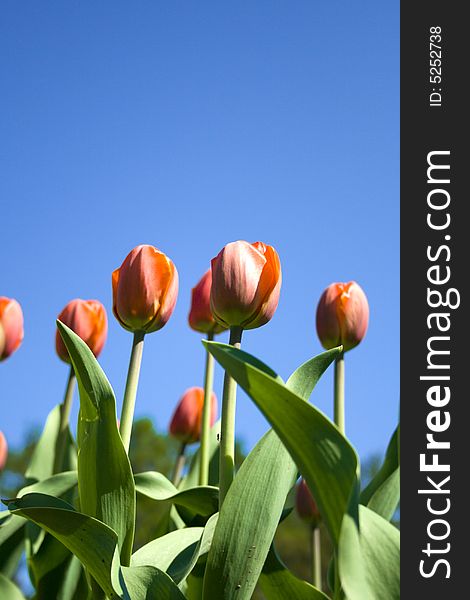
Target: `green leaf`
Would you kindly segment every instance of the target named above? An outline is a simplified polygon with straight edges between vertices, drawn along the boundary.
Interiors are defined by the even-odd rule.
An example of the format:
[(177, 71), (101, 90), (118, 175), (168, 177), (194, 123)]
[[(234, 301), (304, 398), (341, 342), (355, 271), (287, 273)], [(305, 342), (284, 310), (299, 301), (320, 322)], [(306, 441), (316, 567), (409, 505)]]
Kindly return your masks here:
[(116, 533), (105, 524), (92, 517), (76, 511), (64, 501), (47, 495), (33, 493), (17, 499), (5, 501), (13, 514), (22, 516), (32, 521), (53, 535), (77, 557), (111, 600), (118, 598), (125, 600), (143, 600), (154, 597), (179, 600), (184, 598), (175, 583), (164, 573), (153, 567), (120, 567), (118, 557), (118, 541)]
[[(258, 443), (243, 463), (228, 492), (221, 510), (208, 558), (204, 580), (204, 599), (215, 598), (246, 600), (251, 598), (267, 555), (284, 507), (288, 492), (293, 486), (297, 477), (297, 468), (290, 455), (275, 432), (271, 429)], [(290, 377), (286, 388), (279, 377), (259, 361), (246, 353), (240, 353), (239, 357), (275, 382), (284, 389), (288, 388), (298, 392), (300, 402), (307, 400), (319, 378), (338, 353), (330, 351), (306, 362)]]
[(17, 586), (6, 577), (0, 573), (0, 598), (3, 600), (25, 600), (25, 597)]
[(271, 546), (259, 581), (264, 597), (268, 600), (329, 600), (325, 594), (307, 582), (296, 577), (287, 569), (278, 556), (273, 546)]
[(12, 515), (7, 510), (0, 514), (0, 571), (5, 577), (10, 578), (16, 573), (24, 547), (25, 524), (23, 519)]
[[(385, 519), (366, 507), (361, 505), (359, 509), (360, 523), (360, 546), (357, 550), (362, 556), (361, 567), (364, 571), (362, 576), (358, 576), (358, 555), (353, 553), (350, 544), (343, 550), (340, 544), (339, 564), (342, 585), (348, 599), (355, 600), (400, 600), (400, 538), (399, 531)], [(367, 583), (364, 587), (363, 577)]]
[[(260, 369), (247, 362), (237, 349), (227, 345), (214, 342), (205, 342), (206, 347), (252, 399), (268, 420), (290, 453), (312, 491), (332, 538), (334, 545), (338, 545), (343, 517), (350, 509), (350, 500), (357, 488), (359, 463), (355, 450), (332, 422), (320, 411), (306, 402), (281, 382)], [(339, 354), (339, 348), (330, 351), (331, 360)]]
[(384, 461), (379, 471), (371, 481), (367, 487), (362, 491), (360, 498), (361, 503), (367, 506), (372, 510), (389, 521), (393, 516), (397, 508), (400, 497), (400, 468), (399, 445), (400, 426), (398, 425), (389, 443)]
[[(53, 475), (54, 471), (55, 454), (60, 428), (60, 418), (61, 406), (57, 404), (48, 415), (45, 426), (32, 455), (27, 469), (25, 473), (25, 478), (39, 481), (46, 479)], [(77, 466), (77, 456), (74, 442), (69, 429), (67, 429), (67, 434), (68, 440), (63, 464), (64, 470), (76, 470)]]
[(169, 501), (174, 504), (187, 508), (203, 516), (209, 516), (218, 511), (218, 488), (211, 486), (203, 486), (185, 489), (180, 491), (165, 477), (161, 473), (149, 471), (135, 475), (135, 479), (136, 491), (140, 494), (156, 501)]
[(151, 566), (139, 566), (137, 567), (121, 567), (121, 573), (120, 582), (124, 591), (124, 598), (131, 600), (149, 600), (155, 598), (161, 600), (185, 600), (185, 597), (169, 576), (165, 573)]
[(17, 499), (5, 501), (11, 513), (21, 516), (37, 524), (56, 538), (78, 558), (106, 593), (112, 598), (117, 598), (111, 579), (112, 566), (117, 546), (117, 536), (115, 532), (103, 523), (87, 515), (77, 512), (67, 503), (54, 497), (36, 493), (32, 493)]
[(148, 543), (133, 554), (131, 561), (131, 566), (153, 566), (169, 574), (177, 584), (185, 577), (186, 566), (192, 559), (195, 550), (205, 529), (201, 527), (194, 527), (179, 530), (169, 533)]
[(122, 565), (128, 565), (131, 557), (135, 524), (135, 489), (131, 466), (117, 427), (115, 398), (112, 388), (90, 349), (72, 330), (58, 321), (58, 328), (70, 355), (78, 383), (80, 398), (80, 407), (78, 433), (79, 454), (78, 459), (78, 479), (81, 510), (105, 523), (117, 533)]
[(18, 496), (22, 496), (26, 494), (36, 492), (55, 496), (59, 497), (74, 488), (77, 484), (77, 471), (68, 471), (59, 473), (41, 481), (36, 482), (23, 488), (18, 492)]

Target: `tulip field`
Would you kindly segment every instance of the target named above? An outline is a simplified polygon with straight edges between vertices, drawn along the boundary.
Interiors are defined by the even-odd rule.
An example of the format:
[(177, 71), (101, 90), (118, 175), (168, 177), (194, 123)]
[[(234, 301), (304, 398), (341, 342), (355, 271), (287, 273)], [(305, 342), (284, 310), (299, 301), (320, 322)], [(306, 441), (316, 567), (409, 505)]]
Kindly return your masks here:
[[(305, 361), (292, 373), (276, 373), (258, 357), (243, 351), (243, 332), (265, 326), (275, 317), (282, 286), (281, 261), (274, 247), (261, 242), (236, 241), (225, 245), (192, 290), (187, 324), (203, 338), (200, 350), (205, 359), (203, 386), (188, 388), (174, 408), (169, 434), (178, 441), (179, 451), (169, 479), (158, 471), (134, 472), (129, 457), (143, 353), (148, 334), (155, 334), (170, 321), (178, 296), (178, 271), (172, 260), (153, 245), (136, 246), (112, 274), (113, 316), (129, 334), (130, 358), (123, 398), (116, 399), (112, 386), (98, 360), (108, 337), (108, 318), (103, 304), (97, 300), (72, 299), (57, 316), (56, 353), (69, 367), (64, 399), (48, 415), (24, 475), (26, 483), (13, 498), (4, 498), (0, 518), (0, 600), (100, 600), (249, 600), (254, 596), (270, 600), (397, 600), (400, 596), (399, 567), (399, 531), (392, 522), (400, 500), (399, 425), (392, 431), (382, 466), (369, 482), (362, 481), (359, 456), (345, 434), (348, 354), (366, 338), (370, 311), (366, 293), (356, 281), (331, 283), (319, 298), (302, 301), (317, 302), (316, 327), (324, 352)], [(310, 535), (311, 577), (302, 580), (285, 565), (274, 540), (279, 525), (294, 510), (308, 526)], [(235, 460), (237, 388), (242, 388), (271, 426), (236, 470)], [(24, 315), (18, 301), (0, 295), (0, 376), (21, 349)], [(136, 548), (136, 499), (140, 496), (166, 507), (157, 537)], [(332, 420), (316, 407), (315, 385), (328, 369), (334, 374), (331, 392)], [(219, 407), (213, 388), (215, 362), (224, 369), (223, 393)], [(0, 472), (8, 456), (8, 430), (0, 431)], [(74, 390), (79, 387), (78, 423), (70, 423)], [(229, 330), (229, 344), (217, 342), (217, 334)], [(330, 537), (327, 547), (320, 542), (323, 535)], [(26, 577), (30, 585), (19, 589)], [(189, 457), (188, 446), (196, 449)]]

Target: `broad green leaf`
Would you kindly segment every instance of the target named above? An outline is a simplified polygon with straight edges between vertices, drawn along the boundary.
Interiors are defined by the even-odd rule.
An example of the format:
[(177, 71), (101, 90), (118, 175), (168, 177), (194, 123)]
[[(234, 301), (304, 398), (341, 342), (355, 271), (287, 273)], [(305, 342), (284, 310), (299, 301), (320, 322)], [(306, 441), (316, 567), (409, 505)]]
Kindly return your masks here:
[(130, 566), (152, 566), (164, 571), (179, 585), (180, 589), (186, 587), (184, 581), (195, 567), (200, 557), (204, 555), (209, 551), (218, 515), (211, 516), (204, 528), (188, 528), (175, 531), (152, 541), (133, 554)]
[(24, 596), (19, 588), (11, 581), (0, 572), (0, 598), (3, 600), (25, 600), (25, 596)]
[[(358, 567), (357, 554), (353, 553), (350, 545), (347, 546), (346, 551), (342, 551), (343, 537), (340, 543), (339, 565), (342, 585), (348, 599), (355, 600), (399, 600), (400, 596), (400, 535), (398, 530), (386, 520), (365, 506), (359, 506), (360, 524), (360, 546), (356, 551), (362, 555), (361, 567), (364, 571), (363, 576), (358, 576)], [(362, 577), (364, 576), (368, 586), (363, 585)]]
[(140, 494), (157, 501), (168, 501), (179, 506), (185, 507), (203, 516), (209, 516), (218, 511), (218, 488), (211, 486), (203, 486), (185, 489), (180, 491), (164, 476), (160, 473), (156, 472), (146, 472), (135, 475), (135, 479), (136, 491)]
[(105, 524), (87, 515), (76, 511), (64, 501), (47, 495), (33, 493), (14, 500), (7, 501), (10, 512), (27, 518), (53, 535), (79, 559), (110, 600), (120, 598), (124, 600), (143, 600), (154, 597), (169, 600), (183, 600), (184, 598), (175, 583), (164, 573), (153, 567), (120, 567), (118, 559), (118, 541), (116, 533)]
[(115, 532), (103, 523), (87, 515), (77, 512), (66, 502), (47, 495), (32, 493), (17, 499), (5, 501), (11, 513), (21, 516), (35, 523), (54, 536), (78, 558), (109, 597), (118, 598), (113, 588), (111, 576), (113, 562), (117, 545), (117, 536)]
[(79, 454), (78, 459), (78, 474), (80, 505), (83, 512), (104, 522), (117, 533), (122, 565), (128, 565), (131, 557), (135, 524), (135, 489), (131, 466), (117, 427), (115, 398), (112, 388), (90, 349), (72, 330), (58, 321), (59, 331), (70, 355), (78, 383), (80, 398), (80, 407), (78, 433)]
[(309, 583), (294, 576), (281, 561), (276, 552), (273, 546), (271, 546), (259, 581), (265, 600), (329, 600), (327, 596)]
[(181, 529), (167, 534), (148, 543), (133, 554), (131, 561), (131, 567), (142, 566), (153, 566), (169, 574), (176, 583), (180, 582), (182, 578), (179, 574), (190, 561), (205, 529), (201, 527), (195, 527), (193, 528)]
[[(60, 428), (60, 417), (61, 407), (58, 405), (52, 409), (48, 416), (42, 433), (38, 441), (31, 458), (27, 469), (25, 473), (25, 477), (30, 480), (40, 481), (48, 478), (52, 476), (54, 472), (54, 467), (56, 447)], [(69, 429), (67, 429), (67, 434), (68, 440), (64, 457), (64, 462), (63, 466), (64, 470), (76, 470), (77, 466), (77, 458), (75, 446)]]
[[(204, 580), (204, 599), (212, 598), (248, 600), (252, 595), (262, 569), (283, 510), (288, 492), (293, 486), (297, 477), (297, 468), (290, 455), (275, 432), (271, 429), (258, 443), (243, 463), (228, 492), (221, 510), (208, 558)], [(329, 351), (305, 363), (289, 379), (287, 387), (299, 393), (300, 402), (307, 400), (319, 378), (339, 352)], [(262, 369), (267, 376), (285, 389), (281, 379), (259, 361), (244, 353), (239, 353), (243, 359), (258, 370)]]
[(165, 600), (185, 600), (185, 597), (169, 576), (165, 573), (151, 566), (140, 566), (136, 567), (122, 567), (121, 570), (120, 582), (126, 599), (133, 600), (148, 600), (152, 599)]
[(24, 547), (25, 524), (22, 518), (11, 515), (9, 511), (5, 511), (0, 514), (0, 572), (7, 578), (12, 578), (18, 568), (19, 563)]
[(77, 471), (65, 471), (67, 472), (62, 472), (24, 487), (18, 492), (18, 496), (22, 496), (26, 494), (35, 492), (59, 497), (66, 493), (77, 485)]
[(389, 521), (392, 518), (397, 508), (400, 497), (400, 468), (399, 443), (400, 427), (398, 426), (393, 435), (388, 446), (385, 458), (383, 464), (378, 472), (368, 485), (362, 492), (360, 498), (360, 502)]
[[(350, 500), (355, 493), (358, 485), (359, 462), (355, 450), (332, 422), (320, 411), (305, 401), (286, 386), (282, 382), (244, 360), (239, 350), (230, 346), (214, 342), (205, 342), (206, 347), (252, 399), (268, 420), (284, 444), (307, 481), (330, 533), (334, 544), (338, 545), (343, 517), (351, 509)], [(357, 515), (353, 513), (353, 519), (357, 519)]]

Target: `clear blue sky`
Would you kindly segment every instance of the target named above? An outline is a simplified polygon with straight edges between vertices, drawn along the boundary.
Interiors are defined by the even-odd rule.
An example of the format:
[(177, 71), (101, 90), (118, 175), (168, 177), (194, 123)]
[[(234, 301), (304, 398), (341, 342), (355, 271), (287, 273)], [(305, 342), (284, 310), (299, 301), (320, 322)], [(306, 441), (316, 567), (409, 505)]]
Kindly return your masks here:
[[(347, 355), (347, 431), (362, 456), (384, 449), (397, 420), (399, 385), (399, 2), (244, 1), (240, 2), (41, 2), (4, 0), (0, 10), (0, 162), (1, 237), (0, 294), (19, 299), (25, 314), (25, 340), (20, 350), (0, 367), (0, 427), (14, 446), (32, 426), (41, 424), (52, 407), (62, 399), (68, 369), (54, 352), (55, 318), (64, 305), (75, 297), (100, 299), (107, 307), (111, 329), (100, 361), (115, 389), (120, 408), (132, 336), (112, 318), (111, 273), (137, 243), (154, 244), (174, 260), (180, 275), (180, 293), (174, 315), (164, 329), (147, 337), (136, 415), (152, 417), (158, 429), (166, 429), (177, 399), (187, 387), (201, 384), (204, 357), (199, 335), (187, 327), (190, 291), (224, 244), (237, 238), (274, 244), (282, 261), (283, 283), (279, 308), (271, 324), (245, 334), (244, 347), (286, 377), (299, 364), (322, 350), (315, 333), (315, 307), (322, 290), (333, 281), (357, 280), (367, 293), (371, 308), (370, 328), (364, 343)], [(250, 448), (268, 425), (248, 398), (240, 393), (237, 412), (238, 434)], [(313, 401), (331, 415), (332, 370), (314, 392)], [(218, 368), (215, 384), (220, 399), (223, 373)]]

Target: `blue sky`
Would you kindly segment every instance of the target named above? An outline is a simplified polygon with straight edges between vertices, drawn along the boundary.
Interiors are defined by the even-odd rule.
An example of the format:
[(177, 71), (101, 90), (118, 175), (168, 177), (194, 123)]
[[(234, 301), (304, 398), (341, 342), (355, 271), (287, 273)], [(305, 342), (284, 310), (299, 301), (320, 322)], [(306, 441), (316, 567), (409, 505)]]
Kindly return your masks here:
[[(315, 308), (321, 292), (330, 282), (356, 279), (367, 293), (371, 308), (370, 329), (362, 345), (347, 354), (347, 432), (363, 457), (384, 449), (397, 421), (399, 382), (399, 2), (363, 2), (265, 1), (228, 3), (212, 2), (21, 2), (3, 1), (0, 22), (0, 67), (2, 74), (0, 125), (0, 212), (2, 239), (0, 294), (19, 299), (25, 313), (25, 340), (19, 352), (0, 365), (0, 427), (14, 447), (32, 426), (41, 424), (52, 407), (62, 399), (68, 370), (54, 352), (55, 318), (66, 303), (76, 297), (100, 299), (109, 311), (109, 338), (100, 359), (121, 403), (132, 336), (112, 318), (111, 275), (135, 244), (151, 243), (172, 257), (180, 274), (180, 293), (174, 315), (163, 330), (147, 336), (136, 414), (153, 418), (158, 429), (165, 430), (177, 400), (187, 387), (202, 384), (204, 355), (199, 335), (187, 327), (190, 291), (224, 244), (237, 239), (260, 240), (277, 247), (284, 272), (279, 309), (270, 324), (244, 335), (244, 349), (258, 356), (285, 377), (304, 361), (322, 350), (315, 331)], [(237, 416), (238, 434), (250, 448), (267, 428), (266, 421), (247, 397), (239, 393)], [(328, 371), (311, 398), (323, 411), (332, 414), (332, 370)], [(215, 390), (221, 397), (222, 371), (216, 370)]]

